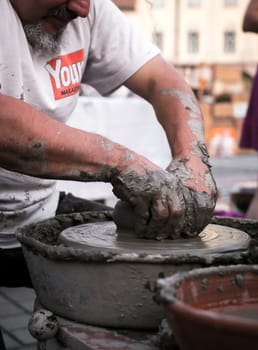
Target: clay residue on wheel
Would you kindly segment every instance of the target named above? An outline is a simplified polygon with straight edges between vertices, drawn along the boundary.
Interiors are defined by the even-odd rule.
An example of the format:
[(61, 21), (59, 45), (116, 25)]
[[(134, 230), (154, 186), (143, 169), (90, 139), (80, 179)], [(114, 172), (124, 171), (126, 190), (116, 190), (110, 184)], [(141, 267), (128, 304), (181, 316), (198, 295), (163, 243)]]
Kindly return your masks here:
[[(179, 252), (166, 249), (166, 252), (158, 249), (160, 242), (153, 240), (151, 244), (157, 244), (157, 251), (150, 253), (137, 252), (132, 249), (130, 251), (121, 253), (112, 248), (108, 250), (100, 247), (95, 249), (83, 249), (76, 248), (60, 243), (58, 239), (61, 232), (70, 227), (83, 224), (98, 223), (112, 221), (112, 212), (86, 212), (84, 213), (79, 213), (60, 215), (22, 229), (17, 233), (17, 237), (24, 247), (35, 254), (39, 254), (51, 259), (60, 260), (74, 260), (88, 262), (105, 262), (109, 263), (126, 262), (179, 265), (186, 264), (196, 264), (200, 266), (209, 266), (213, 264), (224, 264), (245, 263), (249, 261), (248, 250), (248, 241), (245, 240), (243, 247), (237, 248), (229, 252), (225, 251), (221, 252), (212, 251), (212, 253), (206, 254), (199, 249), (198, 253), (194, 252), (190, 244), (189, 248)], [(184, 241), (187, 242), (189, 243), (189, 239)]]

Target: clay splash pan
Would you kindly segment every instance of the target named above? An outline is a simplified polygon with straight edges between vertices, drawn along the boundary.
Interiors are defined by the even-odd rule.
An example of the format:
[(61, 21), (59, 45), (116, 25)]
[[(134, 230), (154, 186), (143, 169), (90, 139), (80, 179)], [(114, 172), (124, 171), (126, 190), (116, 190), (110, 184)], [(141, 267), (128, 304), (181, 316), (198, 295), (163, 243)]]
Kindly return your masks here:
[(162, 280), (158, 280), (158, 290), (157, 298), (164, 306), (167, 318), (175, 336), (177, 342), (182, 350), (224, 350), (232, 349), (236, 350), (251, 349), (258, 349), (258, 265), (232, 265), (228, 266), (223, 266), (197, 269), (187, 272), (182, 272)]

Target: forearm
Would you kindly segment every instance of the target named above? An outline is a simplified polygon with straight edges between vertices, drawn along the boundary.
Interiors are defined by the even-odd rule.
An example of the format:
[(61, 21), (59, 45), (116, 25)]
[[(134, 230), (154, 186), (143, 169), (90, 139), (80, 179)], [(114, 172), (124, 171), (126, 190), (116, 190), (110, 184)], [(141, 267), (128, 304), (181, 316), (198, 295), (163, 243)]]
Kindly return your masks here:
[(157, 117), (167, 135), (173, 159), (165, 171), (149, 173), (142, 181), (138, 181), (141, 187), (126, 178), (116, 185), (116, 190), (121, 198), (127, 200), (134, 208), (136, 232), (141, 236), (151, 238), (155, 237), (159, 239), (169, 238), (177, 238), (181, 235), (192, 237), (201, 232), (210, 221), (215, 206), (217, 193), (216, 185), (212, 176), (208, 162), (208, 155), (204, 143), (203, 122), (200, 109), (191, 89), (177, 73), (174, 68), (163, 60), (161, 56), (157, 56), (147, 63), (126, 82), (127, 87), (150, 102), (154, 109)]
[(165, 75), (164, 78), (156, 82), (153, 86), (152, 92), (150, 96), (150, 101), (154, 108), (157, 118), (165, 130), (170, 147), (173, 159), (179, 159), (190, 158), (193, 156), (200, 156), (199, 144), (204, 142), (203, 125), (203, 119), (200, 109), (191, 89), (180, 79), (177, 80), (176, 75), (173, 81), (168, 78), (166, 82)]
[[(144, 80), (145, 76), (151, 76), (152, 78), (148, 80), (148, 89), (144, 90), (136, 89), (137, 94), (138, 93), (151, 103), (155, 111), (157, 118), (165, 130), (173, 158), (173, 166), (176, 166), (176, 161), (180, 162), (179, 166), (185, 170), (185, 181), (190, 187), (199, 191), (211, 192), (210, 188), (207, 187), (205, 179), (206, 175), (210, 173), (208, 162), (208, 155), (206, 151), (204, 143), (203, 120), (201, 112), (197, 101), (191, 89), (178, 74), (174, 68), (159, 57), (157, 57), (144, 67), (129, 83), (129, 88), (132, 83)], [(155, 75), (151, 73), (155, 71)]]
[(181, 159), (194, 154), (194, 150), (198, 150), (198, 141), (203, 142), (204, 138), (203, 133), (203, 122), (201, 112), (197, 101), (191, 89), (179, 75), (174, 68), (158, 56), (148, 63), (127, 82), (127, 86), (141, 96), (151, 103), (155, 111), (157, 118), (165, 130), (172, 154), (174, 159)]
[(211, 193), (211, 190), (207, 184), (211, 181), (206, 181), (206, 177), (210, 175), (210, 168), (208, 162), (208, 154), (204, 143), (203, 122), (201, 112), (195, 99), (191, 91), (182, 86), (175, 84), (174, 88), (163, 88), (157, 87), (157, 91), (154, 95), (161, 95), (157, 103), (154, 102), (156, 113), (160, 122), (166, 131), (168, 140), (173, 157), (173, 161), (169, 167), (169, 171), (177, 172), (177, 168), (184, 169), (181, 175), (187, 185), (197, 191)]
[[(162, 80), (156, 84), (153, 94), (152, 100), (158, 119), (166, 132), (174, 162), (177, 160), (184, 163), (187, 169), (194, 170), (196, 172), (189, 175), (191, 186), (200, 189), (204, 189), (200, 184), (204, 182), (201, 180), (209, 170), (208, 159), (208, 155), (204, 141), (203, 117), (198, 103), (190, 87), (181, 79), (175, 77), (173, 82)], [(192, 178), (196, 184), (191, 183)]]
[(2, 95), (0, 95), (0, 121), (1, 125), (0, 134), (0, 166), (10, 170), (38, 177), (83, 181), (111, 181), (111, 179), (127, 169), (132, 169), (136, 159), (139, 163), (137, 171), (144, 172), (145, 167), (156, 167), (142, 157), (142, 158), (130, 150), (99, 135), (78, 130), (65, 125), (36, 110), (22, 101)]

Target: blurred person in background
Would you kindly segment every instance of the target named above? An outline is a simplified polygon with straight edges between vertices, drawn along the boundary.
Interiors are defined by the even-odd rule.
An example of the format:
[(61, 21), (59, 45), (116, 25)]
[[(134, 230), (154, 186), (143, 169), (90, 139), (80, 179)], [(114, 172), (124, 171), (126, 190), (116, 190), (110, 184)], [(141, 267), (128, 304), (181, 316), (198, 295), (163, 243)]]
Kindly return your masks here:
[[(246, 116), (244, 120), (240, 141), (240, 148), (249, 148), (258, 151), (258, 69), (257, 69), (253, 82), (252, 88), (250, 96), (249, 103)], [(242, 28), (244, 32), (258, 33), (258, 0), (251, 0), (248, 5), (244, 15)], [(245, 216), (247, 218), (254, 219), (258, 219), (258, 188), (256, 188), (255, 194), (250, 204)]]

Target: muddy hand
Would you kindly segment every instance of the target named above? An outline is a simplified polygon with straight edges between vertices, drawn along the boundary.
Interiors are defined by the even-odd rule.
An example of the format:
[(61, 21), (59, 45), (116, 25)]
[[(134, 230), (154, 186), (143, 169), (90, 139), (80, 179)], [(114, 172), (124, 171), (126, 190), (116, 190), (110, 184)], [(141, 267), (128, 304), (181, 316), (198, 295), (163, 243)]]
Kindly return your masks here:
[(187, 159), (185, 160), (180, 160), (172, 161), (167, 169), (172, 174), (176, 177), (181, 184), (182, 194), (185, 204), (185, 221), (183, 227), (183, 236), (188, 237), (194, 237), (199, 233), (210, 223), (216, 203), (217, 195), (217, 188), (209, 167), (207, 163), (205, 166), (205, 173), (201, 176), (195, 176), (194, 171), (187, 166)]
[(134, 208), (135, 224), (135, 228), (136, 234), (140, 237), (161, 239), (170, 238), (176, 238), (180, 236), (184, 225), (186, 208), (184, 198), (182, 192), (181, 184), (174, 175), (161, 169), (159, 170), (148, 170), (144, 176), (139, 176), (136, 172), (132, 171), (118, 176), (112, 180), (113, 192), (121, 199), (129, 203)]

